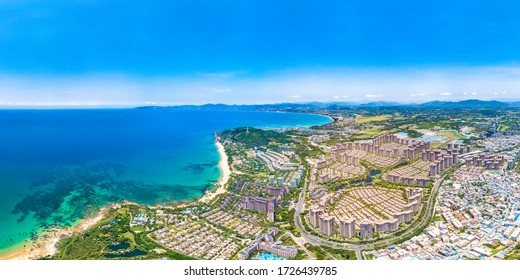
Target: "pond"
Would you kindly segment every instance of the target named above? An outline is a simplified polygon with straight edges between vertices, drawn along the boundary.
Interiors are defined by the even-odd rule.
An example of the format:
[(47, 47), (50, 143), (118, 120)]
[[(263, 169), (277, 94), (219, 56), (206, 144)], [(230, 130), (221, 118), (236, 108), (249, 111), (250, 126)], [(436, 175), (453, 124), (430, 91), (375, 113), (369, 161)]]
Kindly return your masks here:
[(129, 258), (139, 256), (143, 256), (147, 254), (147, 252), (139, 249), (134, 249), (134, 250), (127, 252), (123, 254), (105, 254), (104, 257), (109, 259), (116, 258)]
[[(369, 170), (369, 176), (368, 174), (367, 178), (353, 181), (350, 182), (350, 185), (361, 185), (362, 183), (369, 184), (373, 181), (373, 177), (381, 174), (383, 172), (380, 170), (375, 169), (373, 170)], [(346, 185), (343, 184), (336, 188), (336, 190), (338, 190), (343, 189)]]
[(126, 243), (113, 244), (108, 246), (107, 248), (112, 251), (117, 251), (127, 249), (130, 247), (130, 244), (125, 242)]

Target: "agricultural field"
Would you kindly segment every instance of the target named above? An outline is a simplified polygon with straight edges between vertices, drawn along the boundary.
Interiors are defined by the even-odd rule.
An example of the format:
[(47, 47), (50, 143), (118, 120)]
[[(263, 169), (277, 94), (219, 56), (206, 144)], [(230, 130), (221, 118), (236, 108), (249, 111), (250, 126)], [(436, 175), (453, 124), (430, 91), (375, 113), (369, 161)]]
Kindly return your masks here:
[(358, 115), (357, 117), (356, 115), (356, 122), (359, 123), (365, 123), (372, 122), (383, 121), (387, 120), (392, 116), (388, 115), (370, 116), (362, 116)]
[(439, 132), (446, 136), (450, 138), (450, 139), (457, 140), (463, 139), (466, 138), (457, 131), (455, 130), (443, 130)]

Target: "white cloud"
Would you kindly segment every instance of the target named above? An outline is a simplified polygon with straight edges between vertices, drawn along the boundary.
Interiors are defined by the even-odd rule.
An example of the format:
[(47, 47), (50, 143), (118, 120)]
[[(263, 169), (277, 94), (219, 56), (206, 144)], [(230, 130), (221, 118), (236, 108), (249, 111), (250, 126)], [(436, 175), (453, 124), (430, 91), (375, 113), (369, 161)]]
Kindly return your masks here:
[(209, 88), (205, 87), (201, 89), (208, 91), (212, 91), (216, 93), (221, 93), (230, 92), (233, 90), (229, 88), (218, 89), (220, 88)]
[[(352, 101), (381, 100), (402, 102), (417, 99), (425, 100), (446, 99), (455, 100), (473, 98), (488, 100), (506, 97), (513, 100), (520, 100), (520, 80), (518, 75), (512, 76), (510, 72), (516, 69), (495, 69), (462, 67), (460, 68), (421, 68), (402, 70), (394, 68), (390, 71), (369, 69), (328, 69), (321, 71), (306, 68), (299, 71), (283, 71), (268, 73), (261, 75), (233, 75), (229, 73), (219, 73), (203, 75), (160, 77), (137, 77), (114, 74), (98, 74), (61, 77), (61, 76), (23, 76), (0, 74), (0, 103), (5, 104), (25, 103), (54, 104), (88, 104), (95, 103), (110, 107), (114, 106), (129, 107), (154, 102), (161, 105), (197, 104), (204, 100), (216, 100), (220, 103), (231, 104), (259, 104), (301, 100), (326, 102), (332, 100)], [(336, 100), (331, 96), (340, 96)], [(517, 71), (520, 75), (520, 66)]]
[(228, 88), (224, 89), (214, 89), (214, 92), (220, 93), (229, 92), (233, 90), (229, 88)]
[(468, 95), (468, 92), (464, 92), (463, 95)]
[(380, 95), (372, 94), (366, 94), (365, 97), (368, 98), (381, 98), (385, 95), (379, 94)]
[(339, 99), (340, 97), (336, 95), (331, 97), (335, 98), (333, 99)]
[(476, 92), (472, 92), (472, 95), (478, 95), (478, 93)]

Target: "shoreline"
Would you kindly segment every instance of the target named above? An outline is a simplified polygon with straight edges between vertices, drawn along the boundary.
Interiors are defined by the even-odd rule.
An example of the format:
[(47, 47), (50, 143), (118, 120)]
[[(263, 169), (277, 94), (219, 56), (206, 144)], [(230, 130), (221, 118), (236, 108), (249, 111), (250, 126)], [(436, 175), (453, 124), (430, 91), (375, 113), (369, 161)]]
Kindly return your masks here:
[(218, 165), (219, 169), (220, 169), (221, 175), (219, 179), (216, 184), (217, 188), (216, 189), (206, 190), (205, 194), (201, 198), (196, 201), (198, 202), (209, 202), (217, 196), (223, 193), (227, 190), (225, 189), (226, 185), (230, 178), (231, 172), (228, 160), (228, 155), (226, 154), (224, 146), (220, 142), (218, 137), (216, 137), (215, 142), (220, 158)]
[[(124, 201), (120, 203), (110, 203), (101, 207), (94, 217), (85, 217), (77, 221), (77, 223), (69, 227), (64, 227), (44, 228), (39, 230), (38, 239), (33, 241), (29, 239), (21, 243), (8, 248), (0, 254), (0, 260), (21, 260), (36, 259), (55, 254), (57, 251), (56, 245), (60, 239), (85, 230), (93, 226), (103, 219), (110, 208), (128, 204), (132, 204), (153, 209), (156, 208), (171, 208), (188, 207), (200, 202), (207, 203), (216, 198), (217, 196), (226, 192), (226, 186), (231, 176), (232, 172), (228, 160), (229, 158), (222, 143), (220, 142), (220, 138), (215, 134), (214, 142), (220, 157), (218, 165), (221, 174), (217, 182), (209, 188), (205, 190), (204, 194), (198, 198), (191, 198), (194, 200), (172, 201), (172, 205), (163, 205), (159, 203), (154, 205), (145, 205), (136, 203), (129, 201)], [(321, 114), (310, 114), (326, 117), (331, 121), (335, 120), (329, 116)], [(309, 114), (300, 112), (281, 112), (279, 113), (300, 114)]]
[(13, 248), (12, 251), (3, 256), (0, 256), (0, 260), (29, 260), (36, 259), (55, 254), (57, 250), (56, 246), (61, 238), (70, 236), (74, 234), (85, 230), (93, 226), (103, 219), (110, 208), (116, 207), (128, 204), (143, 206), (152, 208), (160, 207), (173, 208), (189, 206), (189, 205), (200, 202), (208, 202), (215, 198), (219, 194), (225, 193), (225, 187), (230, 178), (231, 172), (228, 162), (228, 157), (223, 146), (217, 136), (215, 143), (220, 157), (218, 165), (221, 173), (220, 177), (216, 184), (217, 188), (207, 190), (203, 196), (196, 200), (189, 202), (183, 202), (173, 206), (167, 206), (158, 204), (154, 205), (142, 205), (134, 202), (126, 201), (122, 203), (115, 203), (102, 207), (95, 216), (81, 220), (75, 225), (69, 228), (51, 228), (42, 235), (40, 239), (29, 244), (21, 244)]
[(79, 221), (79, 223), (69, 228), (50, 228), (48, 232), (45, 232), (41, 238), (26, 247), (14, 248), (12, 253), (4, 256), (0, 256), (0, 260), (31, 260), (40, 258), (55, 254), (57, 250), (56, 246), (62, 237), (68, 237), (78, 232), (84, 231), (93, 226), (103, 219), (110, 208), (114, 207), (118, 204), (111, 204), (113, 205), (108, 205), (101, 208), (94, 217), (86, 218)]

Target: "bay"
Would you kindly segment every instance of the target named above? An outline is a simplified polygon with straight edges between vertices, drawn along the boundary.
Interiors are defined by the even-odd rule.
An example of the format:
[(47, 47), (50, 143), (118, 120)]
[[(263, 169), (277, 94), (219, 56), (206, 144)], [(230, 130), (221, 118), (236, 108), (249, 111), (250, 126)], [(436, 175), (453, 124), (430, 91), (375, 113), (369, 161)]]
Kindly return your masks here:
[(329, 117), (319, 115), (267, 112), (173, 110), (147, 109), (97, 109), (93, 110), (0, 110), (0, 256), (8, 254), (11, 249), (26, 243), (44, 229), (53, 226), (66, 227), (93, 213), (108, 203), (126, 200), (144, 204), (165, 204), (198, 199), (204, 194), (205, 190), (218, 180), (220, 172), (217, 166), (219, 157), (214, 141), (214, 133), (224, 129), (247, 126), (262, 128), (306, 127), (331, 122)]

